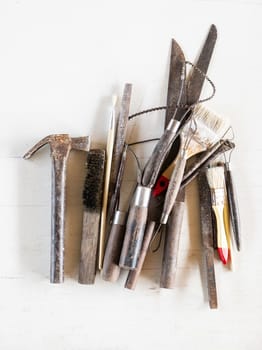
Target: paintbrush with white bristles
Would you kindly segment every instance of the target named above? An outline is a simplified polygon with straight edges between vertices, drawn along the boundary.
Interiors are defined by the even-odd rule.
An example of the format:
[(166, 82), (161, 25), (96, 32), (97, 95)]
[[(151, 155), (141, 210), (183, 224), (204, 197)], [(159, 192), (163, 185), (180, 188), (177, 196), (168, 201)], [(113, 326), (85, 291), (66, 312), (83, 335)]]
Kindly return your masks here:
[(211, 192), (211, 196), (212, 208), (214, 212), (216, 220), (217, 247), (218, 252), (220, 259), (223, 263), (223, 264), (227, 264), (229, 257), (230, 251), (229, 253), (229, 248), (226, 231), (225, 223), (224, 218), (225, 196), (225, 187), (224, 166), (213, 166), (207, 169), (206, 175)]
[[(207, 150), (222, 138), (228, 129), (229, 125), (228, 121), (218, 116), (201, 105), (198, 105), (194, 108), (191, 120), (184, 128), (181, 134), (181, 144), (179, 153), (175, 161), (175, 166), (168, 186), (161, 218), (160, 224), (166, 224), (170, 213), (171, 212), (177, 196), (181, 183), (187, 159), (198, 153)], [(193, 124), (195, 128), (191, 128)]]

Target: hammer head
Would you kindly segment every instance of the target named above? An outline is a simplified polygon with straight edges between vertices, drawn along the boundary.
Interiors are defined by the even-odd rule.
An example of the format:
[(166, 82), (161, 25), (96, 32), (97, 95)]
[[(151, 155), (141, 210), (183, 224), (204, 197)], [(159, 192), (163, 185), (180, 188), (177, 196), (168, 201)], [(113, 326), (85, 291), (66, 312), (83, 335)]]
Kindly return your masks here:
[(90, 136), (72, 138), (67, 134), (54, 134), (45, 137), (32, 147), (24, 156), (25, 159), (28, 159), (36, 152), (42, 147), (47, 144), (49, 144), (51, 149), (51, 155), (56, 158), (57, 157), (66, 157), (70, 151), (72, 149), (84, 151), (88, 151), (90, 147)]

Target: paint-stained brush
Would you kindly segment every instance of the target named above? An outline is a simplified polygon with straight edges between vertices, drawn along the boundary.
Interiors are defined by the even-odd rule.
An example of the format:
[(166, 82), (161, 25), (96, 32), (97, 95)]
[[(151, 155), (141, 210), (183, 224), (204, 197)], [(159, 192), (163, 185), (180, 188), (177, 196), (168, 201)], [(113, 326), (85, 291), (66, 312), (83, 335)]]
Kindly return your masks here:
[(97, 264), (97, 257), (99, 233), (102, 201), (104, 175), (105, 155), (105, 151), (101, 149), (94, 149), (89, 151), (87, 158), (87, 173), (84, 186), (83, 197), (84, 210), (83, 215), (83, 223), (81, 247), (81, 253), (79, 271), (79, 283), (84, 284), (93, 284), (95, 279)]
[(212, 207), (216, 218), (217, 240), (217, 248), (219, 256), (224, 265), (227, 263), (229, 256), (229, 249), (225, 229), (224, 216), (223, 216), (225, 200), (225, 192), (224, 188), (225, 184), (224, 171), (224, 166), (214, 166), (209, 168), (208, 168), (206, 173), (209, 186), (211, 190), (211, 197)]
[(187, 159), (188, 159), (194, 155), (206, 150), (210, 148), (222, 138), (227, 130), (229, 125), (228, 121), (222, 118), (200, 105), (197, 105), (194, 109), (192, 117), (194, 121), (194, 130), (189, 123), (185, 126), (181, 135), (181, 140), (182, 140), (179, 154), (175, 161), (175, 166), (168, 187), (160, 223), (162, 224), (166, 224), (170, 213), (172, 209), (176, 199), (182, 180)]

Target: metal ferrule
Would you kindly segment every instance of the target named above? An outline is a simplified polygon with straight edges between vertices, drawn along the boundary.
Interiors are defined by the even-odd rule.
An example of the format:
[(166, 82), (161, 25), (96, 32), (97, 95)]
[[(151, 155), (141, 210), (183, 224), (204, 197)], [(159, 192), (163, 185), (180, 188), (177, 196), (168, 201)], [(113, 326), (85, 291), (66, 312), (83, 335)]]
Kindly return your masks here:
[(220, 189), (212, 189), (211, 192), (211, 197), (212, 205), (217, 206), (224, 205), (225, 195), (224, 189), (222, 188), (218, 188)]
[(143, 186), (138, 186), (136, 189), (136, 191), (134, 197), (134, 205), (137, 206), (142, 207), (146, 207), (148, 206), (151, 194), (151, 188)]
[(120, 211), (116, 211), (114, 217), (113, 221), (113, 225), (123, 225), (121, 226), (125, 225), (126, 217), (126, 212)]
[(166, 130), (168, 130), (172, 132), (172, 133), (176, 133), (181, 123), (179, 123), (181, 122), (175, 119), (171, 119), (168, 124), (166, 128)]
[(165, 212), (163, 212), (161, 218), (160, 223), (164, 225), (166, 225), (168, 220), (169, 215)]
[(231, 170), (231, 167), (229, 162), (226, 162), (225, 165), (226, 170), (229, 171)]

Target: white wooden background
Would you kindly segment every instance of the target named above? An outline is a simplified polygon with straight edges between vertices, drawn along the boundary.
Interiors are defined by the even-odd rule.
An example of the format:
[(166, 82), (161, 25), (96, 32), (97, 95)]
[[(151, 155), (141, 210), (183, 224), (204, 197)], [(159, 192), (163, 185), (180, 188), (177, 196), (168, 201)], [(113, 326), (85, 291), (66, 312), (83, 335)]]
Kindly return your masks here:
[[(259, 218), (262, 214), (261, 159), (261, 107), (262, 77), (261, 73), (262, 1), (254, 1), (133, 1), (0, 0), (0, 114), (1, 118), (0, 151), (0, 228), (0, 348), (4, 350), (44, 349), (105, 350), (173, 349), (186, 350), (193, 349), (258, 350), (262, 348), (262, 236)], [(209, 309), (203, 284), (196, 185), (190, 185), (187, 192), (187, 211), (184, 223), (176, 285), (174, 291), (160, 290), (158, 286), (160, 253), (149, 257), (136, 292), (123, 289), (125, 275), (115, 285), (102, 281), (98, 275), (95, 286), (82, 286), (77, 283), (77, 275), (81, 226), (81, 185), (84, 173), (84, 155), (73, 153), (70, 159), (67, 195), (66, 277), (64, 285), (49, 285), (50, 210), (50, 162), (48, 146), (28, 162), (20, 158), (36, 141), (51, 133), (69, 133), (73, 136), (92, 135), (94, 143), (105, 144), (111, 93), (121, 94), (125, 81), (133, 84), (131, 112), (165, 103), (171, 37), (180, 43), (188, 60), (194, 61), (212, 22), (218, 27), (218, 40), (209, 75), (216, 84), (217, 92), (209, 107), (230, 118), (235, 131), (236, 150), (232, 158), (242, 217), (243, 251), (236, 255), (235, 273), (216, 263), (219, 309), (213, 311)], [(163, 123), (163, 113), (142, 117), (132, 129), (131, 140), (160, 135)]]

